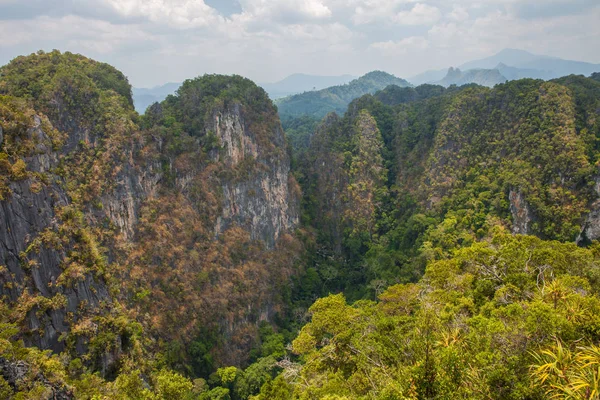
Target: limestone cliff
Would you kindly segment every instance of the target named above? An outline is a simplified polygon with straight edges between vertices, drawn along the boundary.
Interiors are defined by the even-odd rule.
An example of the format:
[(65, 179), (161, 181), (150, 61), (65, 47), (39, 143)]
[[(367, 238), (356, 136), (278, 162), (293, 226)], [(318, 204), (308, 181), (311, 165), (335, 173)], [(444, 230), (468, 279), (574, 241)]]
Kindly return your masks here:
[[(298, 248), (290, 234), (298, 223), (299, 190), (291, 174), (284, 135), (274, 107), (264, 92), (249, 81), (236, 77), (208, 77), (186, 83), (178, 95), (152, 107), (142, 120), (133, 110), (127, 79), (111, 67), (74, 55), (55, 52), (19, 58), (1, 70), (0, 80), (0, 122), (0, 236), (0, 297), (7, 302), (27, 344), (77, 354), (92, 353), (90, 358), (105, 375), (128, 344), (131, 329), (126, 321), (139, 321), (152, 336), (166, 340), (192, 341), (201, 328), (219, 331), (232, 348), (227, 354), (229, 363), (242, 363), (257, 334), (257, 323), (283, 311), (278, 291), (292, 272)], [(219, 90), (203, 90), (217, 82), (221, 85)], [(238, 89), (241, 96), (227, 97)]]
[(579, 235), (576, 240), (578, 244), (587, 244), (592, 241), (600, 239), (600, 176), (595, 176), (595, 182), (594, 189), (599, 198), (594, 201), (590, 206), (590, 210), (584, 222)]
[[(58, 153), (52, 150), (53, 146), (52, 140), (42, 128), (42, 119), (37, 115), (32, 115), (29, 120), (29, 127), (8, 132), (5, 147), (15, 146), (19, 141), (33, 143), (35, 151), (23, 158), (27, 166), (27, 172), (20, 177), (12, 177), (7, 186), (8, 192), (0, 203), (0, 218), (3, 222), (0, 228), (0, 297), (16, 304), (14, 319), (21, 320), (24, 325), (24, 338), (27, 344), (62, 352), (65, 347), (59, 336), (68, 329), (67, 312), (79, 317), (86, 313), (86, 309), (100, 309), (100, 303), (110, 298), (102, 278), (83, 268), (76, 271), (69, 269), (68, 261), (74, 248), (83, 244), (75, 237), (71, 238), (74, 242), (54, 246), (52, 233), (62, 229), (68, 217), (69, 196), (59, 183), (60, 178), (51, 173), (58, 163)], [(52, 128), (46, 120), (46, 127)]]
[(509, 193), (510, 210), (512, 217), (512, 232), (516, 234), (528, 234), (530, 231), (530, 225), (532, 221), (532, 217), (530, 209), (523, 195), (520, 190), (511, 189)]
[(294, 227), (298, 223), (297, 196), (290, 189), (290, 160), (285, 150), (285, 141), (283, 131), (279, 125), (274, 126), (272, 146), (276, 148), (276, 152), (269, 154), (260, 146), (257, 138), (247, 122), (240, 104), (234, 104), (224, 109), (216, 110), (208, 124), (211, 131), (215, 132), (222, 149), (214, 160), (233, 170), (250, 166), (250, 179), (242, 179), (224, 180), (222, 184), (223, 196), (222, 212), (215, 226), (215, 235), (220, 235), (232, 224), (244, 227), (250, 231), (252, 239), (260, 239), (272, 248), (280, 235)]

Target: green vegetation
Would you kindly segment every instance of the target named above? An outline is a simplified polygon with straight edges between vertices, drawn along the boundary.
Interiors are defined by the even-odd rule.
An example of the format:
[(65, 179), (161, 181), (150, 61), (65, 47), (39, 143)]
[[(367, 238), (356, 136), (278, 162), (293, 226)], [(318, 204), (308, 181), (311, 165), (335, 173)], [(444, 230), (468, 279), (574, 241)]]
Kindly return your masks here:
[[(491, 399), (598, 398), (600, 383), (600, 247), (595, 237), (583, 237), (581, 225), (598, 205), (597, 181), (600, 150), (600, 83), (597, 77), (568, 76), (548, 82), (526, 79), (486, 88), (475, 85), (402, 87), (406, 82), (378, 71), (345, 85), (283, 99), (278, 105), (290, 142), (284, 141), (276, 107), (256, 84), (239, 76), (208, 75), (186, 81), (176, 93), (140, 116), (133, 110), (128, 80), (112, 67), (76, 55), (54, 51), (18, 58), (0, 69), (0, 203), (39, 208), (24, 228), (42, 222), (24, 236), (22, 249), (0, 258), (0, 329), (0, 398), (161, 399)], [(231, 192), (247, 190), (250, 200), (280, 176), (254, 182), (289, 161), (301, 189), (301, 224), (295, 232), (282, 232), (273, 248), (253, 238), (244, 221), (221, 228)], [(60, 327), (57, 354), (25, 345)], [(271, 201), (283, 203), (289, 199), (277, 192)], [(50, 205), (46, 208), (35, 202), (39, 193)], [(300, 191), (291, 176), (286, 188)], [(21, 201), (23, 192), (35, 201)]]
[[(573, 75), (550, 82), (523, 80), (497, 86), (492, 90), (472, 85), (447, 89), (429, 85), (415, 88), (389, 87), (379, 93), (354, 100), (344, 117), (328, 116), (316, 130), (306, 151), (300, 154), (295, 170), (304, 191), (304, 221), (318, 237), (305, 274), (298, 282), (292, 298), (300, 305), (331, 293), (345, 293), (322, 298), (310, 308), (311, 318), (293, 343), (293, 354), (279, 376), (264, 386), (258, 398), (498, 398), (594, 398), (599, 382), (596, 370), (597, 323), (594, 310), (598, 307), (598, 245), (585, 249), (574, 244), (584, 217), (597, 196), (594, 189), (598, 155), (598, 82)], [(387, 174), (382, 178), (369, 177), (370, 186), (360, 185), (373, 199), (361, 204), (352, 197), (353, 164), (361, 150), (370, 155), (369, 167), (380, 165)], [(356, 129), (356, 122), (367, 113), (373, 118), (382, 138), (378, 148), (364, 143), (370, 129)], [(363, 224), (358, 242), (351, 226), (364, 223), (366, 215), (372, 215), (372, 230)], [(513, 236), (506, 233), (517, 225), (532, 236)], [(375, 214), (368, 213), (370, 204), (375, 204)], [(524, 200), (516, 202), (515, 192)]]
[(307, 92), (287, 97), (276, 101), (281, 116), (284, 120), (289, 117), (298, 117), (306, 115), (318, 118), (323, 118), (327, 113), (332, 112), (343, 113), (351, 101), (363, 95), (376, 92), (390, 85), (395, 85), (403, 87), (411, 85), (406, 81), (381, 71), (373, 71), (345, 85), (336, 86), (316, 91)]
[(13, 96), (32, 100), (38, 109), (45, 112), (60, 93), (56, 92), (57, 88), (69, 89), (67, 88), (77, 89), (71, 93), (70, 104), (83, 110), (89, 112), (94, 110), (84, 110), (95, 95), (86, 86), (92, 85), (103, 91), (113, 91), (124, 98), (130, 106), (133, 106), (130, 86), (126, 77), (119, 71), (107, 64), (94, 61), (77, 54), (67, 52), (63, 53), (56, 50), (48, 53), (40, 51), (34, 55), (17, 57), (7, 65), (0, 68), (0, 93), (11, 93)]
[[(314, 398), (381, 399), (474, 399), (541, 399), (552, 393), (572, 391), (577, 399), (591, 398), (600, 381), (596, 371), (599, 360), (594, 344), (598, 341), (600, 301), (598, 294), (598, 246), (584, 250), (575, 245), (543, 240), (529, 236), (514, 236), (499, 232), (490, 239), (460, 249), (450, 258), (430, 263), (420, 283), (392, 286), (378, 296), (378, 302), (364, 300), (348, 305), (342, 293), (317, 300), (310, 309), (311, 319), (292, 343), (293, 352), (299, 356), (298, 362), (287, 365), (277, 383), (286, 390), (273, 391), (273, 385), (265, 385), (258, 399), (310, 399)], [(572, 357), (555, 353), (570, 349), (577, 353)]]
[[(162, 124), (187, 133), (191, 136), (199, 136), (204, 135), (207, 129), (206, 122), (211, 119), (213, 113), (226, 110), (232, 107), (243, 105), (242, 111), (250, 122), (265, 119), (274, 114), (275, 110), (265, 91), (249, 80), (240, 76), (206, 75), (195, 79), (186, 80), (177, 91), (175, 95), (170, 95), (160, 106)], [(261, 137), (261, 135), (268, 135), (273, 131), (272, 126), (253, 126), (252, 132), (263, 140), (260, 144), (267, 145), (269, 137)]]

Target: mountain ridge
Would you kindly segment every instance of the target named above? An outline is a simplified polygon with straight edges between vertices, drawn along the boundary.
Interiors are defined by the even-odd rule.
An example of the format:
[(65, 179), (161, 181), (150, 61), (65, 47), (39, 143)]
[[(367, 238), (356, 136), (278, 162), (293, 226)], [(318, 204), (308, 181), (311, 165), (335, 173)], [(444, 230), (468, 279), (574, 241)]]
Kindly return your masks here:
[(405, 79), (398, 78), (391, 74), (381, 71), (372, 71), (344, 85), (335, 86), (317, 91), (313, 91), (295, 95), (280, 99), (275, 102), (282, 118), (289, 117), (298, 117), (304, 115), (319, 118), (323, 117), (330, 112), (334, 112), (343, 113), (352, 100), (366, 94), (372, 94), (390, 85), (396, 85), (402, 87), (406, 87), (411, 85)]
[[(523, 50), (513, 49), (503, 49), (494, 55), (476, 60), (469, 61), (458, 66), (459, 69), (465, 71), (476, 69), (499, 69), (501, 73), (509, 80), (525, 78), (529, 78), (549, 80), (572, 74), (588, 76), (594, 72), (600, 71), (600, 64), (596, 64), (585, 62), (561, 59), (561, 58), (543, 55), (537, 55)], [(408, 80), (414, 84), (433, 83), (440, 80), (444, 77), (445, 70), (431, 70), (414, 76)]]
[[(273, 100), (279, 98), (316, 89), (319, 90), (327, 87), (344, 84), (356, 78), (351, 75), (330, 76), (314, 75), (299, 73), (295, 73), (279, 81), (271, 83), (263, 83), (258, 85), (264, 88)], [(167, 96), (175, 93), (182, 83), (172, 82), (150, 88), (132, 88), (135, 107), (138, 113), (142, 114), (146, 111), (147, 107), (157, 102), (163, 101)]]
[[(264, 89), (242, 76), (206, 75), (186, 80), (173, 95), (150, 106), (142, 116), (133, 109), (131, 85), (119, 70), (80, 55), (41, 51), (0, 67), (0, 342), (0, 398), (253, 400), (400, 398), (534, 399), (590, 396), (589, 387), (600, 387), (597, 370), (600, 306), (600, 74), (572, 75), (550, 80), (519, 79), (487, 87), (474, 84), (409, 86), (405, 81), (379, 70), (323, 93), (337, 109), (318, 120), (313, 113), (293, 119), (286, 132), (276, 106)], [(451, 68), (448, 79), (462, 79), (466, 72)], [(499, 63), (493, 71), (514, 71)]]

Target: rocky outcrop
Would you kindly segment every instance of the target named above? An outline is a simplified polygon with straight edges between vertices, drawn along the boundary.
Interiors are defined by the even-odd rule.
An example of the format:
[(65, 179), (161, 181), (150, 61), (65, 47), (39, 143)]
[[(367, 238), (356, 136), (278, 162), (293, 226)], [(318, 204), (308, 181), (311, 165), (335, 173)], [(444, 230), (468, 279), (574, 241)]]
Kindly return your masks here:
[[(39, 116), (34, 116), (33, 126), (27, 131), (27, 138), (35, 141), (37, 154), (25, 159), (29, 171), (33, 174), (45, 174), (48, 185), (36, 186), (33, 177), (11, 182), (9, 186), (11, 193), (5, 201), (0, 201), (0, 248), (0, 279), (0, 298), (17, 303), (23, 310), (23, 324), (27, 327), (24, 337), (26, 344), (60, 352), (66, 347), (59, 337), (68, 330), (69, 324), (66, 320), (67, 314), (79, 315), (83, 309), (99, 308), (100, 302), (110, 299), (106, 286), (91, 273), (87, 273), (70, 286), (56, 285), (63, 272), (65, 260), (70, 246), (53, 246), (47, 243), (32, 246), (33, 241), (42, 235), (57, 231), (60, 223), (57, 211), (69, 204), (68, 196), (59, 183), (59, 178), (49, 172), (58, 163), (58, 154), (51, 149), (48, 136), (42, 129)], [(43, 299), (64, 299), (64, 303), (45, 307)]]
[[(292, 273), (294, 250), (282, 249), (279, 243), (293, 243), (290, 233), (298, 223), (300, 192), (291, 172), (284, 134), (275, 108), (262, 89), (239, 77), (208, 77), (184, 85), (185, 98), (175, 98), (177, 105), (167, 102), (150, 108), (140, 127), (128, 100), (121, 95), (127, 88), (118, 78), (95, 82), (98, 75), (110, 71), (108, 67), (75, 80), (64, 76), (32, 103), (36, 109), (12, 110), (18, 106), (0, 107), (0, 121), (4, 121), (0, 163), (0, 253), (0, 297), (9, 304), (10, 320), (20, 327), (19, 337), (28, 345), (79, 356), (87, 353), (88, 365), (109, 377), (129, 344), (127, 327), (136, 319), (155, 339), (189, 341), (195, 339), (201, 326), (217, 329), (225, 341), (244, 343), (245, 348), (230, 362), (242, 363), (258, 333), (257, 323), (265, 319), (271, 320), (283, 307), (278, 291)], [(25, 104), (16, 99), (23, 87), (0, 86), (3, 91), (0, 101)], [(23, 133), (18, 129), (29, 119), (30, 129)], [(185, 327), (173, 326), (173, 320), (186, 320)], [(58, 54), (46, 62), (60, 62)], [(107, 82), (118, 86), (107, 89)], [(108, 329), (109, 335), (98, 335)]]
[(271, 145), (276, 151), (271, 151), (258, 143), (259, 139), (245, 120), (240, 103), (214, 113), (211, 127), (219, 139), (222, 150), (214, 159), (232, 170), (237, 170), (237, 176), (232, 179), (223, 179), (222, 184), (222, 213), (217, 219), (215, 233), (217, 237), (233, 224), (248, 229), (253, 239), (262, 240), (271, 248), (283, 232), (291, 230), (298, 222), (298, 194), (293, 192), (290, 187), (290, 160), (285, 150), (285, 137), (280, 125), (276, 125), (274, 132), (270, 132), (272, 139)]
[(32, 377), (32, 368), (26, 361), (10, 361), (0, 356), (0, 375), (8, 384), (12, 389), (18, 392), (24, 380), (34, 381), (37, 385), (41, 385), (43, 393), (37, 393), (44, 398), (55, 400), (67, 400), (76, 399), (72, 390), (59, 384), (50, 382), (40, 371)]
[[(354, 110), (355, 114), (348, 113), (342, 120), (334, 114), (328, 115), (312, 137), (308, 158), (310, 165), (309, 173), (315, 180), (314, 192), (309, 194), (316, 202), (314, 224), (323, 233), (327, 243), (331, 243), (331, 250), (338, 254), (343, 253), (343, 239), (349, 237), (353, 238), (364, 234), (371, 235), (374, 230), (376, 208), (380, 205), (381, 197), (385, 192), (385, 171), (382, 155), (383, 141), (375, 119), (365, 110)], [(345, 140), (345, 151), (341, 151), (334, 145)]]
[[(590, 211), (587, 216), (576, 242), (581, 245), (587, 244), (592, 241), (600, 239), (600, 199), (598, 199), (590, 205)], [(595, 183), (594, 188), (597, 195), (600, 196), (600, 176), (595, 177)]]
[(510, 189), (509, 195), (510, 209), (512, 217), (512, 232), (515, 234), (522, 234), (526, 235), (530, 233), (530, 224), (532, 221), (532, 213), (521, 191), (514, 189)]
[(314, 194), (317, 205), (315, 212), (315, 225), (327, 235), (335, 253), (340, 254), (342, 250), (343, 229), (342, 224), (345, 207), (345, 197), (346, 189), (349, 183), (349, 177), (344, 168), (344, 160), (342, 155), (333, 151), (332, 146), (335, 130), (340, 124), (340, 119), (336, 113), (330, 113), (325, 118), (311, 139), (308, 155), (310, 164), (310, 173), (316, 180)]

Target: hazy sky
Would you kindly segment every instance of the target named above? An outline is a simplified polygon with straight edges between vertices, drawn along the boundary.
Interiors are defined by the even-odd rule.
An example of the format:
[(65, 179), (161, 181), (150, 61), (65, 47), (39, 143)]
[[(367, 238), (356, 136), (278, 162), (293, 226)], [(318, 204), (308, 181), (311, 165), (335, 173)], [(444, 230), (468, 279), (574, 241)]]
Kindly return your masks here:
[(112, 64), (124, 72), (134, 86), (147, 87), (171, 81), (178, 81), (206, 73), (238, 73), (260, 82), (273, 82), (295, 72), (326, 75), (361, 74), (379, 68), (406, 78), (427, 69), (444, 68), (493, 54), (504, 48), (519, 48), (537, 53), (591, 62), (600, 63), (600, 0), (463, 0), (452, 2), (437, 0), (99, 0), (0, 0), (0, 64), (5, 64), (16, 56), (42, 50), (72, 51)]

